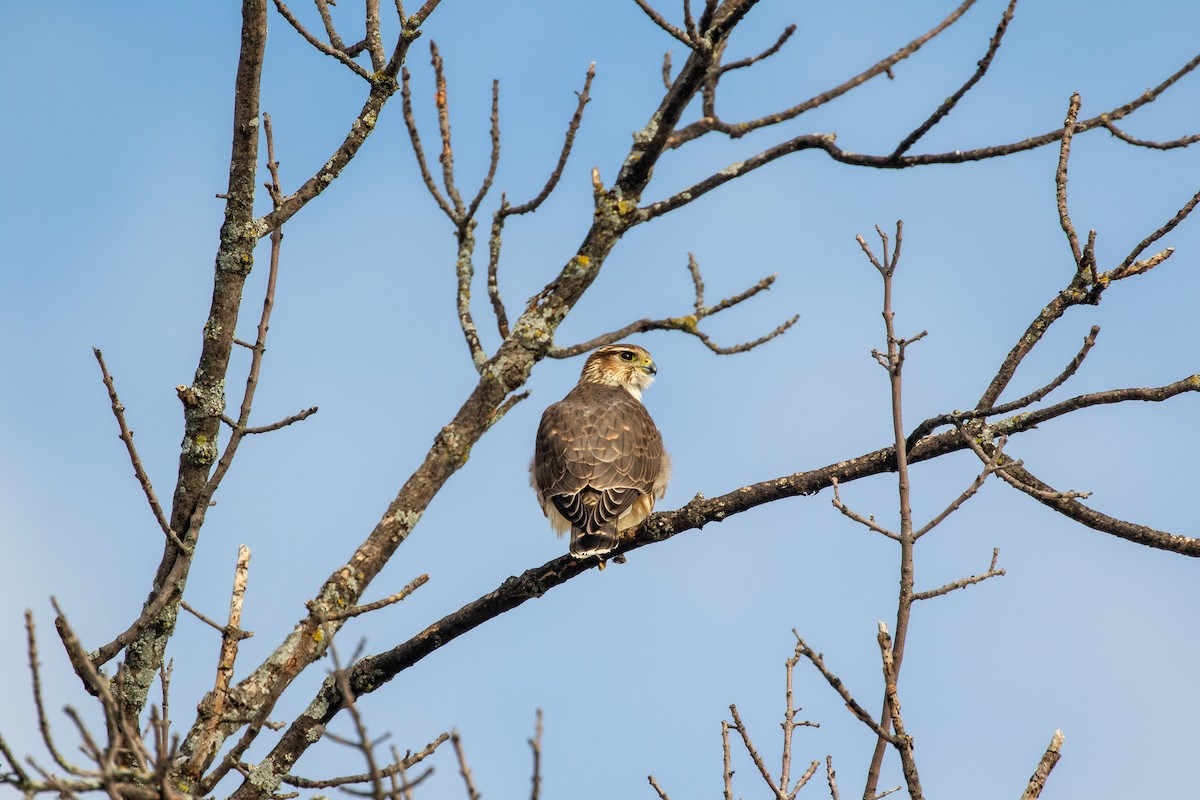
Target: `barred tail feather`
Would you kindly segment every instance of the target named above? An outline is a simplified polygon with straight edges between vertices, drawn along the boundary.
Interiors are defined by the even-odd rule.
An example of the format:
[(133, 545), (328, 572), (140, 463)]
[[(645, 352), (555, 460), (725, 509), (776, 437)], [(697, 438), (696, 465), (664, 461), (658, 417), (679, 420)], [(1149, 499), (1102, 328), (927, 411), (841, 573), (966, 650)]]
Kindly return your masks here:
[(590, 533), (576, 528), (572, 528), (569, 550), (571, 556), (578, 559), (593, 557), (601, 557), (616, 548), (619, 542), (619, 536), (613, 525), (614, 530), (601, 530)]

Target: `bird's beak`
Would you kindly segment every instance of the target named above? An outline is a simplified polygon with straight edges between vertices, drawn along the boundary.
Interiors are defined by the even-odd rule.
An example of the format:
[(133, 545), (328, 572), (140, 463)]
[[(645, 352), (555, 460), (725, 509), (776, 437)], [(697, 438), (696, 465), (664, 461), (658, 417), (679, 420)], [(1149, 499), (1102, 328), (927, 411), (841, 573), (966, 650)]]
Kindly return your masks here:
[(652, 362), (648, 362), (643, 368), (647, 372), (652, 375), (657, 375), (657, 370), (656, 365)]

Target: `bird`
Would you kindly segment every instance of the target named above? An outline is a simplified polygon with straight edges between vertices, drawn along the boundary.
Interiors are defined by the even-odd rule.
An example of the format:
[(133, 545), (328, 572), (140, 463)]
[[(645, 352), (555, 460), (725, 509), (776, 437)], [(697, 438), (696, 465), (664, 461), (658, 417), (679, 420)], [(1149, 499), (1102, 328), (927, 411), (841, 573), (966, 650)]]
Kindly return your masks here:
[(670, 475), (670, 459), (664, 449), (661, 434), (642, 402), (642, 394), (658, 373), (650, 353), (640, 346), (622, 343), (599, 347), (588, 356), (576, 386), (560, 401), (546, 408), (538, 425), (529, 476), (542, 510), (559, 537), (570, 531), (569, 554), (576, 558), (603, 557), (618, 546), (621, 532), (637, 526), (652, 512), (656, 500), (663, 498)]

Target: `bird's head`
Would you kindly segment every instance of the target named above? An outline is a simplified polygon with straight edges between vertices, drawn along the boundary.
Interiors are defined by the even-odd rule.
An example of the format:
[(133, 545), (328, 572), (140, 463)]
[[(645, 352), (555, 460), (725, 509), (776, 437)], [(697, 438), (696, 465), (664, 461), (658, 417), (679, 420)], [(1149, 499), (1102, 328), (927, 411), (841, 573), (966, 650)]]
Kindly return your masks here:
[(651, 355), (642, 347), (630, 344), (614, 344), (599, 348), (590, 354), (582, 370), (581, 381), (625, 388), (634, 397), (640, 401), (643, 391), (652, 383), (657, 370)]

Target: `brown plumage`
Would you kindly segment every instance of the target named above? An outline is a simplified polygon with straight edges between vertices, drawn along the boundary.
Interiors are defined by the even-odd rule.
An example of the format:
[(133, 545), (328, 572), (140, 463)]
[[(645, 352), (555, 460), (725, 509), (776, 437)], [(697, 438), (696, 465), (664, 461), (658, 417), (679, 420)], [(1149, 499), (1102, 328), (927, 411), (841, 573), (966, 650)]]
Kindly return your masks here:
[(570, 552), (574, 557), (602, 556), (618, 546), (619, 532), (637, 526), (653, 509), (655, 501), (664, 495), (671, 465), (663, 448), (661, 435), (641, 401), (641, 394), (650, 384), (657, 371), (649, 352), (635, 345), (617, 344), (596, 349), (586, 361), (579, 382), (563, 400), (546, 408), (537, 431), (534, 457), (530, 468), (532, 483), (543, 511), (559, 535), (571, 531)]

